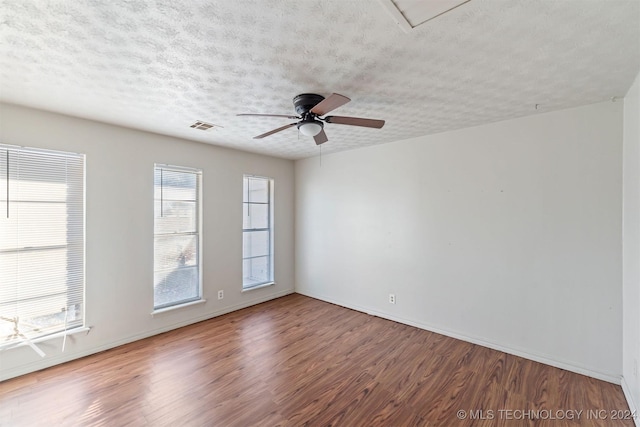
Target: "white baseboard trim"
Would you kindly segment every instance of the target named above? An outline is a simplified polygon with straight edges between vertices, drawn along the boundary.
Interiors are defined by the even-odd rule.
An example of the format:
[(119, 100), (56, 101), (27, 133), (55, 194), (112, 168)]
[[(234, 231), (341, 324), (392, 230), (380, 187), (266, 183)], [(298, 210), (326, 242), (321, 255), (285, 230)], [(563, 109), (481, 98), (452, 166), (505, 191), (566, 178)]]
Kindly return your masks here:
[(337, 305), (382, 318), (422, 329), (499, 351), (569, 371), (612, 383), (617, 385), (621, 385), (621, 377), (612, 374), (600, 372), (569, 361), (564, 361), (547, 355), (537, 354), (527, 350), (504, 346), (479, 338), (444, 329), (420, 322), (391, 315), (387, 313), (336, 300), (322, 295), (297, 289), (297, 293)]
[(636, 427), (640, 427), (640, 414), (638, 414), (638, 408), (634, 400), (630, 389), (623, 375), (621, 379), (621, 386), (630, 411), (636, 415), (634, 422)]
[(0, 382), (16, 377), (51, 367), (63, 363), (84, 357), (156, 335), (216, 317), (235, 311), (288, 295), (295, 292), (292, 290), (286, 290), (265, 296), (245, 301), (239, 304), (228, 306), (201, 316), (196, 317), (142, 333), (129, 336), (125, 338), (102, 345), (81, 351), (70, 353), (63, 353), (53, 356), (9, 370), (0, 372)]

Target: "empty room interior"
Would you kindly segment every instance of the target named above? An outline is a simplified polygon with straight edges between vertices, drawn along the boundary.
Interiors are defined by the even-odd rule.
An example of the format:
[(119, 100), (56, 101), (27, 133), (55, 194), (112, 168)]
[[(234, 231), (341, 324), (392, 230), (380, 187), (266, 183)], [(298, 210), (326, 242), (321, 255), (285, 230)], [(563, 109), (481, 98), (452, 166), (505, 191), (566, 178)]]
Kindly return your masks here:
[(0, 426), (102, 425), (109, 426), (640, 426), (640, 19), (640, 0), (439, 0), (347, 0), (43, 1), (1, 0), (0, 5)]

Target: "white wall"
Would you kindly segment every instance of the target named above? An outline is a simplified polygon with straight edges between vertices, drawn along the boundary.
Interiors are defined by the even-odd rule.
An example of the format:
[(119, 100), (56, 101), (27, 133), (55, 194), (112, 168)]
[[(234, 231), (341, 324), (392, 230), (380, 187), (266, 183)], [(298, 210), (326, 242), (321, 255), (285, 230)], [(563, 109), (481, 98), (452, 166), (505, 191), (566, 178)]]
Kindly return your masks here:
[[(27, 347), (0, 351), (0, 380), (55, 364), (293, 292), (294, 288), (294, 166), (292, 161), (251, 154), (20, 107), (0, 104), (0, 139), (2, 143), (86, 153), (86, 323), (93, 328), (87, 335), (81, 334), (68, 337), (66, 352), (62, 353), (60, 338), (39, 345), (48, 355), (43, 360)], [(153, 163), (163, 163), (201, 168), (203, 172), (203, 281), (205, 303), (151, 316), (153, 297)], [(275, 179), (275, 286), (242, 293), (242, 177), (244, 173), (268, 176)], [(225, 290), (223, 301), (217, 301), (217, 290)]]
[(623, 212), (623, 368), (623, 389), (632, 409), (637, 409), (640, 402), (640, 382), (638, 376), (638, 363), (640, 363), (640, 118), (640, 75), (638, 75), (624, 100)]
[[(622, 372), (621, 171), (623, 102), (608, 102), (340, 153), (296, 162), (296, 292), (443, 333), (618, 383)], [(388, 293), (396, 293), (397, 305), (388, 304)]]

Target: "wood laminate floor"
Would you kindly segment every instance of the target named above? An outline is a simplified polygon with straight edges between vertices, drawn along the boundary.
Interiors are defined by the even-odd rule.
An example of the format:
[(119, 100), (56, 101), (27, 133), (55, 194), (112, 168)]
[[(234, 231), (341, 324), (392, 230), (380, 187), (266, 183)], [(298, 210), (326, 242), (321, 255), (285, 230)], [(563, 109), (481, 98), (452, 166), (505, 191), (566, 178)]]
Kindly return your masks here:
[(634, 426), (631, 420), (613, 420), (628, 411), (621, 388), (615, 385), (405, 325), (374, 317), (293, 293), (288, 296), (18, 378), (0, 383), (0, 425), (5, 426), (278, 426), (555, 426)]

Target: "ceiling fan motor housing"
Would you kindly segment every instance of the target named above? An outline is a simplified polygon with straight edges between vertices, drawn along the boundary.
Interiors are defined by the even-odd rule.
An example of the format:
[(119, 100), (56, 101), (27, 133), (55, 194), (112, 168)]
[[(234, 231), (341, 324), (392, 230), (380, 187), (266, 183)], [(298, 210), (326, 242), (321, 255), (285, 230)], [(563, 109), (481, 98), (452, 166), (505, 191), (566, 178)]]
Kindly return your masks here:
[(322, 96), (317, 94), (301, 94), (294, 97), (293, 101), (295, 110), (301, 117), (305, 118), (305, 117), (313, 107), (326, 98)]

